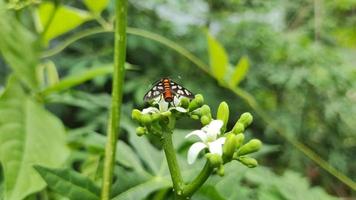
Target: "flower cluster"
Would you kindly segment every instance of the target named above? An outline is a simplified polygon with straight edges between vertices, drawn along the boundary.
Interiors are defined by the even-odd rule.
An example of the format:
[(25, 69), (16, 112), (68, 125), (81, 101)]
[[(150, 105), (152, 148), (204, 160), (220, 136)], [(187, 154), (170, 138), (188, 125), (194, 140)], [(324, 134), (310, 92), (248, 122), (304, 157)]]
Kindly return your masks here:
[(203, 126), (201, 129), (193, 131), (185, 136), (185, 138), (196, 137), (199, 141), (192, 144), (188, 151), (187, 159), (189, 164), (193, 164), (196, 160), (201, 152), (205, 152), (205, 156), (212, 166), (217, 169), (218, 173), (222, 176), (224, 170), (223, 165), (229, 161), (236, 160), (248, 167), (253, 167), (257, 166), (257, 161), (253, 158), (247, 155), (257, 151), (261, 148), (261, 142), (257, 139), (253, 139), (244, 144), (244, 131), (252, 122), (254, 117), (249, 113), (243, 113), (230, 131), (226, 131), (229, 118), (229, 110), (228, 105), (225, 101), (220, 104), (216, 115), (216, 119), (213, 119), (209, 105), (204, 105), (204, 100), (202, 95), (196, 95), (192, 101), (186, 98), (176, 98), (172, 104), (177, 106), (171, 106), (163, 100), (158, 100), (153, 101), (153, 106), (146, 108), (141, 111), (136, 109), (133, 110), (132, 115), (133, 119), (139, 122), (140, 126), (136, 129), (139, 136), (150, 133), (155, 134), (160, 134), (167, 129), (173, 132), (175, 125), (175, 121), (181, 117), (186, 116), (195, 120), (199, 120)]

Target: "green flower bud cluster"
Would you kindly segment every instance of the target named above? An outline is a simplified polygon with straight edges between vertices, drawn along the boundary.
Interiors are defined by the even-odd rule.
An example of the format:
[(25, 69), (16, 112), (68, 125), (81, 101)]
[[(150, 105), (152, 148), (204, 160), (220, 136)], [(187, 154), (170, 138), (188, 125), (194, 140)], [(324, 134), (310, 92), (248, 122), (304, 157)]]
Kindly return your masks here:
[[(194, 99), (190, 100), (186, 97), (182, 97), (177, 107), (172, 106), (167, 110), (160, 110), (152, 105), (152, 106), (141, 111), (137, 109), (132, 109), (132, 119), (138, 122), (140, 126), (136, 130), (137, 135), (140, 136), (150, 133), (158, 135), (162, 133), (162, 129), (166, 129), (168, 128), (172, 130), (174, 129), (176, 119), (185, 116), (189, 116), (196, 119), (201, 119), (201, 121), (206, 121), (210, 122), (211, 120), (210, 108), (206, 105), (204, 105), (204, 100), (203, 95), (197, 94)], [(207, 120), (206, 116), (209, 116)], [(199, 115), (196, 114), (199, 113)]]
[(246, 156), (249, 154), (253, 153), (257, 151), (261, 148), (262, 144), (260, 140), (256, 139), (251, 140), (245, 144), (243, 144), (245, 137), (243, 133), (247, 127), (251, 124), (253, 120), (253, 116), (247, 112), (242, 114), (235, 124), (233, 128), (228, 132), (225, 132), (229, 117), (229, 110), (227, 102), (221, 102), (218, 108), (217, 115), (217, 119), (221, 120), (224, 124), (221, 129), (222, 133), (226, 133), (223, 135), (226, 139), (223, 148), (223, 153), (222, 158), (224, 163), (230, 162), (232, 160), (236, 160), (240, 162), (246, 166), (251, 168), (257, 166), (257, 161), (253, 158)]

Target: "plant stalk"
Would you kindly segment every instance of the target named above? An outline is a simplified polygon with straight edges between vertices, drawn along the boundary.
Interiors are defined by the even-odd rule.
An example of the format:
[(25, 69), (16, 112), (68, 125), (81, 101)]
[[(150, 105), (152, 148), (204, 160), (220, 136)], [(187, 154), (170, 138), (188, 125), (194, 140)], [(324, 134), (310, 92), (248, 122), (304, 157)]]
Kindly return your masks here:
[(208, 161), (207, 161), (204, 166), (203, 168), (196, 178), (189, 184), (185, 186), (183, 190), (183, 194), (184, 196), (189, 198), (202, 186), (212, 173), (213, 169)]
[(105, 157), (103, 175), (103, 179), (101, 195), (101, 200), (109, 200), (110, 198), (111, 189), (115, 159), (116, 145), (117, 143), (119, 127), (123, 88), (125, 68), (126, 50), (126, 29), (127, 7), (127, 0), (116, 0), (115, 4), (116, 10), (116, 17), (114, 47), (115, 47), (114, 54), (114, 69), (112, 85), (112, 97), (111, 108), (108, 123), (107, 133), (107, 137), (108, 137), (105, 149)]
[(181, 175), (179, 165), (176, 156), (176, 152), (175, 152), (172, 140), (172, 135), (171, 131), (163, 131), (162, 136), (162, 142), (164, 151), (166, 156), (167, 162), (170, 172), (171, 178), (173, 183), (174, 193), (176, 194), (176, 198), (179, 199), (179, 198), (183, 193), (182, 187), (184, 183)]

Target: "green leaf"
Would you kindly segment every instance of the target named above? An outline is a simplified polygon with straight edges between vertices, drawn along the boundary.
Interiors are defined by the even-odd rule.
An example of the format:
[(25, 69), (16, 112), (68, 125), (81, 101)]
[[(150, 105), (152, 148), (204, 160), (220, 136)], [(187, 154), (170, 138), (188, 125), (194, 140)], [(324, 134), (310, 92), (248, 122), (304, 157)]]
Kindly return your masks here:
[(34, 36), (30, 31), (20, 24), (13, 14), (9, 12), (4, 9), (5, 5), (0, 0), (0, 52), (2, 56), (6, 62), (12, 69), (16, 77), (22, 81), (26, 86), (32, 89), (36, 89), (38, 85), (36, 75), (37, 55), (36, 40)]
[(229, 81), (230, 86), (234, 87), (238, 86), (239, 83), (245, 78), (247, 73), (249, 69), (249, 61), (247, 57), (243, 56), (239, 61), (234, 69), (234, 71), (231, 77), (230, 82)]
[(228, 60), (228, 56), (225, 50), (221, 44), (209, 33), (207, 31), (208, 49), (211, 69), (213, 73), (213, 75), (218, 79), (216, 80), (222, 81), (228, 68), (229, 64)]
[(45, 187), (45, 183), (35, 171), (32, 167), (34, 164), (38, 164), (50, 167), (57, 167), (63, 164), (68, 155), (68, 150), (66, 146), (65, 135), (65, 131), (63, 125), (55, 116), (48, 112), (40, 105), (25, 94), (19, 82), (12, 76), (8, 82), (6, 90), (0, 98), (0, 161), (3, 167), (4, 177), (4, 199), (9, 200), (19, 200), (34, 192), (41, 190)]
[(43, 36), (44, 42), (47, 43), (52, 39), (70, 31), (74, 29), (83, 23), (87, 21), (92, 19), (92, 15), (86, 11), (82, 10), (72, 7), (60, 5), (56, 8), (53, 3), (49, 2), (41, 3), (37, 11), (39, 18), (38, 24), (37, 24), (40, 31), (44, 30), (46, 26), (48, 26), (46, 31)]
[(99, 187), (94, 184), (90, 179), (72, 170), (66, 169), (52, 169), (36, 165), (34, 167), (41, 176), (47, 183), (50, 188), (54, 191), (72, 200), (99, 200), (100, 191)]
[(212, 200), (210, 199), (219, 200), (227, 200), (221, 196), (214, 186), (210, 185), (204, 185), (199, 189), (198, 193), (193, 196), (193, 199), (198, 200)]
[(147, 138), (143, 137), (139, 137), (135, 134), (136, 132), (135, 127), (130, 120), (123, 118), (121, 123), (122, 127), (126, 129), (127, 131), (131, 133), (129, 139), (130, 142), (135, 149), (137, 153), (140, 157), (151, 170), (152, 170), (153, 174), (161, 174), (159, 173), (163, 171), (161, 167), (162, 161), (166, 161), (165, 160), (163, 156), (163, 153), (158, 151), (155, 147), (153, 147), (147, 139)]
[(143, 199), (148, 196), (152, 192), (157, 190), (163, 188), (171, 187), (171, 181), (168, 179), (160, 177), (153, 177), (153, 178), (139, 184), (121, 193), (113, 198), (112, 200), (134, 200)]
[(100, 14), (107, 6), (109, 2), (109, 0), (84, 0), (84, 4), (86, 5), (88, 9), (92, 11), (92, 12), (96, 14)]

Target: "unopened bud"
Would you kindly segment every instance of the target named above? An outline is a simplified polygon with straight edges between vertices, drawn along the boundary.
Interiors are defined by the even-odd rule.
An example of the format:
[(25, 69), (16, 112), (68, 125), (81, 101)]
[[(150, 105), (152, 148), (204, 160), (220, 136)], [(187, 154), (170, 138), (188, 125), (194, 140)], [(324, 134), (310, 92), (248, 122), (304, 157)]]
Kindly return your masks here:
[(240, 117), (238, 121), (239, 122), (243, 124), (245, 128), (251, 124), (253, 120), (253, 116), (248, 112), (244, 113), (240, 116)]
[(223, 175), (224, 177), (224, 170), (225, 172), (224, 167), (223, 165), (220, 165), (217, 171), (217, 174), (222, 177)]
[(236, 122), (232, 130), (234, 133), (234, 134), (238, 134), (243, 133), (245, 128), (244, 129), (244, 125), (240, 122), (238, 122), (240, 121)]
[(240, 148), (243, 143), (244, 139), (244, 135), (242, 134), (238, 134), (237, 136), (236, 134), (236, 139), (237, 143), (236, 148)]
[(258, 164), (257, 160), (253, 158), (246, 156), (241, 156), (243, 157), (239, 157), (238, 160), (240, 162), (246, 166), (250, 168), (253, 168), (257, 166)]
[(184, 108), (187, 109), (189, 106), (190, 100), (186, 97), (182, 97), (180, 100), (180, 101), (179, 105)]
[(152, 121), (152, 116), (148, 114), (144, 114), (146, 115), (141, 115), (140, 120), (141, 123), (145, 125), (147, 125), (151, 123)]
[(146, 129), (143, 127), (137, 127), (136, 129), (136, 133), (138, 136), (142, 136), (146, 133)]
[(132, 118), (133, 120), (140, 121), (141, 115), (142, 115), (140, 111), (138, 109), (134, 109), (133, 111), (132, 109)]
[(200, 109), (201, 115), (211, 116), (211, 110), (209, 106), (207, 105), (203, 105)]
[(231, 160), (233, 155), (235, 151), (237, 146), (237, 142), (238, 142), (236, 137), (235, 134), (231, 133), (230, 133), (226, 135), (226, 139), (224, 144), (223, 147), (223, 156), (225, 161), (227, 161)]
[(247, 143), (242, 146), (238, 151), (238, 154), (239, 156), (249, 154), (257, 151), (261, 148), (262, 144), (260, 140), (256, 139), (253, 139), (251, 140)]
[(200, 119), (202, 125), (204, 126), (210, 123), (211, 122), (211, 118), (205, 115), (203, 115)]
[(204, 99), (202, 95), (200, 94), (195, 95), (195, 98), (190, 102), (189, 106), (189, 110), (192, 111), (202, 106), (204, 102)]
[(222, 132), (225, 132), (229, 117), (229, 108), (227, 103), (223, 101), (224, 102), (221, 102), (218, 108), (217, 115), (217, 119), (222, 120), (224, 124), (223, 125), (222, 130), (221, 128)]

